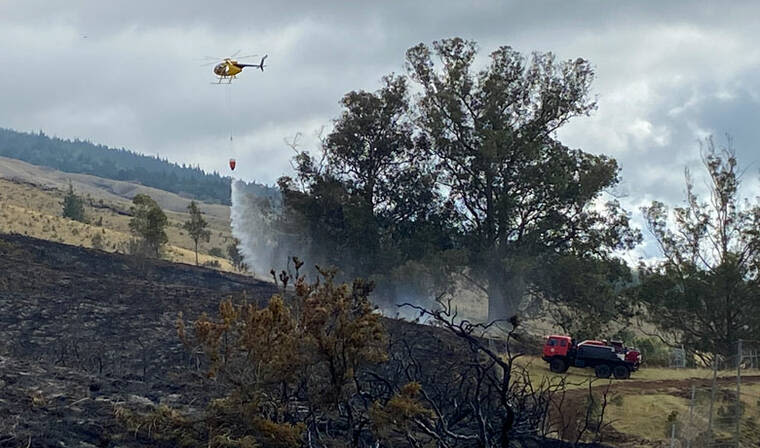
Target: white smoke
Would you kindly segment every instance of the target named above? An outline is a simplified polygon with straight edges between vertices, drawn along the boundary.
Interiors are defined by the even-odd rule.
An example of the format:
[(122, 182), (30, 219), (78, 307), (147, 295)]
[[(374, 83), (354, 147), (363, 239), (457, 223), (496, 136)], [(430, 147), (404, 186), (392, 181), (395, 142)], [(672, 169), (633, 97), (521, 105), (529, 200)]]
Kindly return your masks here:
[[(247, 184), (239, 180), (233, 180), (231, 187), (231, 224), (233, 236), (240, 241), (238, 249), (255, 276), (263, 280), (271, 280), (270, 270), (279, 271), (288, 267), (288, 260), (295, 255), (306, 261), (308, 267), (315, 264), (314, 249), (320, 248), (284, 231), (280, 219), (282, 207), (282, 198), (278, 190), (255, 184)], [(389, 317), (424, 323), (428, 322), (429, 316), (421, 316), (419, 310), (409, 307), (399, 307), (403, 302), (434, 309), (438, 307), (431, 298), (440, 294), (440, 285), (431, 277), (418, 279), (416, 283), (402, 276), (382, 285), (384, 298), (378, 302), (378, 294), (374, 294), (378, 311)], [(458, 314), (463, 317), (473, 318), (482, 313), (462, 303)], [(456, 294), (452, 291), (447, 292), (457, 297), (463, 297), (463, 291), (460, 284)]]
[(233, 236), (240, 241), (238, 249), (254, 275), (261, 278), (268, 279), (270, 270), (286, 267), (288, 257), (281, 240), (283, 236), (276, 227), (276, 223), (281, 205), (281, 198), (278, 191), (254, 184), (247, 184), (239, 180), (233, 180), (231, 187), (231, 224)]

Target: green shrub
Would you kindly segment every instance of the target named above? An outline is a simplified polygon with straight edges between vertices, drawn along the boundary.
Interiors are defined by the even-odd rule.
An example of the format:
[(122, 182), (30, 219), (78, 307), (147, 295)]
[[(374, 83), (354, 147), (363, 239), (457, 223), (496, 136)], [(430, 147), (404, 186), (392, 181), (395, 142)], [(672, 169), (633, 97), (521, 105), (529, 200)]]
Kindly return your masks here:
[(636, 338), (633, 342), (634, 347), (638, 349), (641, 352), (644, 364), (651, 366), (659, 366), (666, 367), (670, 365), (672, 348), (668, 346), (658, 339), (651, 337), (646, 337), (644, 338)]
[(74, 192), (72, 184), (69, 182), (69, 189), (64, 198), (64, 200), (61, 204), (63, 208), (62, 213), (63, 217), (82, 222), (86, 222), (84, 204), (84, 200)]

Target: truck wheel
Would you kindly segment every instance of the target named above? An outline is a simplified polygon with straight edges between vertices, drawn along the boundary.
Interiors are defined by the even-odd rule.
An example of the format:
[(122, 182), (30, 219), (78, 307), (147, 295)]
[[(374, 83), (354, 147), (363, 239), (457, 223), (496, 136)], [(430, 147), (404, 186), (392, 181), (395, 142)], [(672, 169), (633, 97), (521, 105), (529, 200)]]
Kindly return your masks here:
[(550, 365), (550, 371), (556, 373), (563, 373), (567, 371), (568, 367), (564, 360), (563, 360), (559, 358), (555, 358), (551, 360)]
[(600, 364), (595, 367), (595, 373), (596, 377), (601, 378), (609, 378), (612, 372), (612, 370), (609, 365), (605, 364)]
[(627, 366), (621, 365), (617, 365), (613, 370), (614, 377), (617, 379), (626, 379), (630, 377), (630, 371)]

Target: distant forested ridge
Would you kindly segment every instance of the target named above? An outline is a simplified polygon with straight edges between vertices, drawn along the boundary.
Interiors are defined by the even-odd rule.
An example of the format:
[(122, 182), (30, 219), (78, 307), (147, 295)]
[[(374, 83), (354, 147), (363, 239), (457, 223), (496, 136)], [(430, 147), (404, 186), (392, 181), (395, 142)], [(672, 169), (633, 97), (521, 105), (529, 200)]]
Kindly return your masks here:
[(139, 154), (129, 150), (112, 148), (77, 139), (69, 140), (47, 136), (41, 131), (37, 133), (26, 133), (0, 128), (0, 156), (17, 159), (31, 164), (43, 166), (66, 172), (88, 174), (109, 179), (133, 182), (190, 197), (203, 201), (230, 205), (230, 177), (222, 177), (218, 172), (208, 173), (197, 167), (176, 164), (158, 157)]

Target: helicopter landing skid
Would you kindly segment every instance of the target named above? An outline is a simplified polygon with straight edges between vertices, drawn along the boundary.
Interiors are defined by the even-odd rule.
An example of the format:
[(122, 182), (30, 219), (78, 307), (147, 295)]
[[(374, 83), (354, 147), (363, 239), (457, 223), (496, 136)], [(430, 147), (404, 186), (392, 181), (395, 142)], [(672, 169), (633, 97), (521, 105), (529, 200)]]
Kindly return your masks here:
[[(233, 79), (237, 79), (236, 77), (232, 76), (233, 77), (226, 78), (222, 78), (220, 77), (217, 82), (212, 82), (209, 84), (216, 85), (226, 85), (231, 84), (231, 83)], [(228, 79), (227, 82), (221, 82), (226, 79)]]

